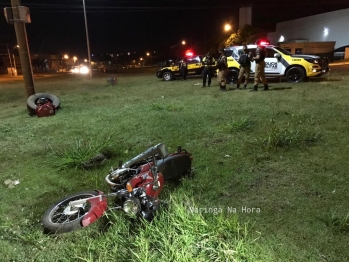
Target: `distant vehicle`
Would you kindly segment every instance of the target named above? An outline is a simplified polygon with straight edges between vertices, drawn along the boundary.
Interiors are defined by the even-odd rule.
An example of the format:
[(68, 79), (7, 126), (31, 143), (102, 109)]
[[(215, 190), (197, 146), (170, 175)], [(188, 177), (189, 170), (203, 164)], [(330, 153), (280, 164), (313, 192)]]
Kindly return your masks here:
[(70, 69), (71, 74), (72, 73), (83, 74), (88, 74), (89, 72), (89, 68), (87, 66), (81, 65), (79, 66), (75, 66)]
[[(169, 60), (165, 63), (161, 64), (161, 67), (157, 69), (156, 74), (157, 78), (162, 79), (166, 81), (170, 81), (174, 79), (175, 77), (179, 77), (180, 75), (179, 66), (181, 59), (180, 59), (173, 61), (174, 60)], [(187, 65), (188, 75), (199, 76), (200, 76), (204, 66), (202, 63), (203, 56), (201, 55), (192, 55), (194, 56), (186, 57), (187, 63)]]
[[(311, 77), (320, 76), (324, 74), (329, 70), (327, 61), (319, 56), (298, 54), (294, 55), (287, 51), (279, 47), (271, 45), (265, 45), (266, 53), (265, 64), (266, 62), (265, 71), (266, 77), (286, 77), (287, 81), (295, 83), (304, 81), (306, 78)], [(229, 70), (227, 77), (229, 83), (236, 83), (240, 66), (238, 60), (243, 51), (243, 46), (233, 46), (225, 49), (224, 52), (227, 57)], [(257, 45), (247, 45), (248, 51), (255, 55)], [(251, 62), (251, 76), (253, 77), (255, 70), (255, 62)]]

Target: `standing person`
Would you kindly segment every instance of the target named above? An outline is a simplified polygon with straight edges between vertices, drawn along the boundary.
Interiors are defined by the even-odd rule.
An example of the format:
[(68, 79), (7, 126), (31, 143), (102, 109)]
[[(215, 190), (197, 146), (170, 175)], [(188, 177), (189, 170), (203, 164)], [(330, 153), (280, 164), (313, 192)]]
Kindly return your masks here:
[(185, 58), (181, 59), (179, 66), (180, 74), (180, 75), (182, 78), (182, 80), (186, 80), (187, 72), (188, 74), (187, 69), (187, 62)]
[(241, 81), (245, 76), (244, 87), (243, 87), (245, 90), (249, 81), (251, 64), (252, 54), (250, 51), (248, 54), (248, 49), (246, 45), (244, 45), (243, 48), (243, 52), (240, 56), (238, 62), (240, 65), (239, 75), (238, 77), (237, 84), (236, 88), (240, 88)]
[(262, 82), (264, 86), (264, 89), (262, 90), (266, 91), (269, 90), (267, 81), (265, 77), (265, 71), (264, 73), (265, 67), (265, 62), (264, 60), (266, 56), (266, 51), (265, 47), (258, 44), (256, 51), (256, 56), (252, 58), (256, 63), (255, 67), (254, 86), (252, 90), (250, 91), (258, 91), (258, 86), (259, 82)]
[(222, 91), (226, 91), (226, 76), (228, 68), (227, 59), (225, 55), (224, 54), (224, 48), (222, 48), (219, 50), (220, 56), (218, 59), (217, 64), (218, 71), (217, 80), (219, 84), (221, 92)]
[(202, 73), (203, 81), (203, 86), (201, 87), (206, 87), (206, 81), (208, 77), (208, 87), (210, 87), (211, 81), (211, 79), (213, 75), (213, 67), (212, 67), (215, 61), (214, 59), (209, 52), (205, 55), (205, 56), (202, 61), (202, 63), (204, 66)]

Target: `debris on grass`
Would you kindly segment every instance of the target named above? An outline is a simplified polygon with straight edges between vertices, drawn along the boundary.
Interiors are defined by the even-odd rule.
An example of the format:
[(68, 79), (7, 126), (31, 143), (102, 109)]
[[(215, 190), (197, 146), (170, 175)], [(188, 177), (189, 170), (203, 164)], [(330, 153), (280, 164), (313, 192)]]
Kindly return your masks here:
[(4, 181), (4, 184), (9, 188), (13, 188), (21, 182), (18, 180), (14, 180), (8, 179)]

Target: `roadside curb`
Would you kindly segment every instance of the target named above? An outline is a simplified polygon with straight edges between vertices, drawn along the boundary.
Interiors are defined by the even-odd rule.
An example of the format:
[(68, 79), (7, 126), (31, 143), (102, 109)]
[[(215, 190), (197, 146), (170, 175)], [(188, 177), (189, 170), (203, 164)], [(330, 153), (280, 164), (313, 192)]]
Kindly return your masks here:
[(345, 65), (348, 65), (349, 63), (349, 62), (340, 62), (338, 63), (329, 63), (329, 66)]

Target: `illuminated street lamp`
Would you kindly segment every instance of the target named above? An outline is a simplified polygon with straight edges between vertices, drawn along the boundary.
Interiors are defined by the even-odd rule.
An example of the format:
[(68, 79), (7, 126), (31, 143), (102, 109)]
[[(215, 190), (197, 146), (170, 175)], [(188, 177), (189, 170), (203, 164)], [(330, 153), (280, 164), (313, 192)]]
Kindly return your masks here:
[(232, 30), (232, 26), (229, 24), (225, 24), (224, 26), (224, 30), (227, 32)]
[(184, 39), (182, 42), (182, 45), (186, 45), (186, 41)]
[(74, 64), (74, 66), (77, 60), (77, 57), (75, 55), (73, 58)]
[(66, 53), (63, 57), (65, 59), (69, 59), (69, 57)]

